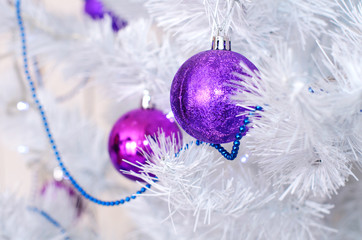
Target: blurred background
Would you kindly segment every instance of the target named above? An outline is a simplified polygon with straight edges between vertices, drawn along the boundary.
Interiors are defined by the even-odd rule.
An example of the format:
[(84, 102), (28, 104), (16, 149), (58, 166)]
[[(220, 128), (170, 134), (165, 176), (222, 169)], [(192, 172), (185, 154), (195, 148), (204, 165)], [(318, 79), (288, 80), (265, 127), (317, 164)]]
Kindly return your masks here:
[[(46, 178), (50, 178), (51, 171), (43, 172), (41, 170), (34, 172), (33, 163), (26, 158), (24, 158), (24, 154), (31, 154), (32, 149), (28, 149), (24, 146), (19, 138), (14, 136), (14, 139), (5, 138), (1, 138), (0, 151), (0, 187), (1, 191), (16, 191), (16, 196), (21, 197), (29, 197), (37, 191), (34, 187), (34, 178), (37, 178), (39, 173)], [(123, 113), (137, 105), (132, 103), (126, 107), (114, 101), (97, 95), (98, 91), (95, 91), (93, 85), (79, 90), (69, 101), (65, 101), (64, 105), (68, 105), (80, 109), (85, 116), (100, 124), (108, 131), (112, 126), (112, 121), (114, 121)], [(5, 97), (5, 94), (13, 95), (14, 101), (10, 102), (8, 107), (9, 112), (16, 112), (17, 105), (22, 99), (31, 104), (26, 83), (24, 77), (20, 58), (16, 59), (8, 53), (12, 50), (6, 42), (14, 36), (8, 36), (8, 40), (3, 38), (0, 42), (0, 74), (1, 78), (0, 85), (2, 96)], [(97, 220), (96, 225), (97, 232), (102, 236), (102, 239), (124, 239), (124, 237), (133, 227), (132, 220), (128, 217), (126, 208), (122, 207), (116, 207), (112, 208), (88, 206), (93, 215), (92, 220)], [(67, 79), (67, 84), (62, 84), (64, 81), (64, 75), (57, 69), (53, 67), (56, 63), (42, 64), (40, 71), (49, 89), (51, 89), (54, 95), (63, 96), (75, 89), (78, 84), (72, 84), (72, 79)], [(47, 10), (57, 15), (68, 15), (80, 20), (84, 14), (84, 5), (83, 1), (66, 0), (62, 1), (46, 0), (41, 0)], [(102, 176), (110, 181), (121, 182), (124, 186), (130, 185), (129, 190), (133, 189), (136, 190), (139, 186), (119, 175), (109, 161), (107, 164), (111, 168), (107, 176)], [(100, 198), (112, 198), (126, 195), (119, 188), (119, 196), (99, 195)], [(115, 109), (105, 118), (98, 119), (101, 113), (106, 113), (109, 108)], [(132, 16), (140, 12), (136, 7), (126, 12)], [(103, 148), (105, 154), (108, 154), (106, 147), (107, 142), (105, 140)], [(24, 122), (27, 118), (25, 112), (21, 117)], [(49, 152), (50, 157), (49, 161), (56, 161)], [(24, 132), (20, 135), (28, 135), (28, 133)], [(103, 121), (109, 117), (109, 122)], [(42, 130), (39, 134), (45, 134)], [(18, 78), (18, 82), (13, 81)]]

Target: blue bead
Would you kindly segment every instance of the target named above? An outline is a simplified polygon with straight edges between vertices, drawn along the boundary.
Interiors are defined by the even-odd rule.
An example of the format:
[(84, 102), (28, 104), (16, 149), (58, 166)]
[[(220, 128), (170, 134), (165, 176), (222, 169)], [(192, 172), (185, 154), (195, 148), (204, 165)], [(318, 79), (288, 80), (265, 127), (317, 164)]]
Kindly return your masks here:
[(120, 201), (118, 200), (114, 203), (117, 205), (121, 204), (120, 203)]
[(236, 134), (236, 139), (239, 140), (242, 138), (242, 135), (239, 133)]
[(200, 141), (198, 140), (196, 140), (196, 145), (200, 145)]
[(137, 194), (141, 194), (141, 191), (137, 191)]
[(120, 201), (121, 204), (124, 204), (125, 201), (122, 199)]
[(248, 118), (247, 117), (244, 121), (245, 124), (249, 124), (250, 122)]
[(240, 141), (236, 140), (234, 142), (235, 147), (236, 146), (240, 145)]
[(233, 146), (233, 150), (239, 150), (239, 146), (237, 145), (235, 146)]
[(146, 190), (143, 186), (140, 191), (142, 192), (142, 193), (146, 191)]
[(131, 200), (129, 199), (131, 198), (127, 197), (124, 199), (128, 202)]
[(132, 195), (131, 198), (134, 199), (137, 197), (134, 195)]
[(151, 184), (147, 184), (146, 186), (147, 188), (151, 188)]
[(247, 129), (243, 126), (241, 126), (239, 129), (240, 133), (242, 133)]
[(261, 111), (263, 108), (260, 106), (256, 106), (255, 109), (259, 111)]

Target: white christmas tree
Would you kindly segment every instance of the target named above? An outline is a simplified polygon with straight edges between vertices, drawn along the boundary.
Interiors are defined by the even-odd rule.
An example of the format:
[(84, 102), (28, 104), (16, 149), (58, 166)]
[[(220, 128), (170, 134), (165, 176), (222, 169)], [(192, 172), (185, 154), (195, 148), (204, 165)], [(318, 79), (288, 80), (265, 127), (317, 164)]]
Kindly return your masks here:
[[(41, 1), (1, 0), (0, 5), (1, 62), (0, 117), (1, 140), (4, 149), (17, 150), (34, 176), (27, 198), (19, 198), (16, 186), (0, 187), (0, 239), (109, 239), (95, 224), (101, 221), (94, 212), (101, 208), (123, 208), (133, 221), (134, 229), (116, 239), (329, 239), (359, 239), (362, 234), (362, 203), (359, 198), (362, 188), (359, 181), (362, 152), (362, 2), (352, 0), (175, 0), (151, 0), (139, 1), (91, 0), (79, 3), (78, 15), (66, 14), (50, 9)], [(233, 104), (252, 111), (246, 135), (241, 139), (238, 156), (230, 162), (209, 144), (198, 141), (183, 131), (181, 147), (177, 138), (168, 138), (165, 133), (146, 137), (153, 153), (143, 152), (146, 161), (140, 173), (132, 172), (124, 173), (143, 180), (130, 182), (120, 174), (116, 175), (108, 155), (107, 138), (114, 122), (125, 113), (138, 108), (146, 90), (150, 93), (153, 106), (171, 117), (170, 94), (172, 81), (180, 66), (193, 55), (210, 49), (213, 37), (220, 37), (222, 33), (231, 39), (232, 51), (241, 53), (257, 66), (258, 71), (252, 71), (241, 61), (238, 67), (246, 71), (246, 75), (236, 74), (242, 81), (231, 82), (236, 89)], [(101, 3), (106, 10), (101, 18), (83, 11), (83, 6), (91, 2)], [(35, 83), (36, 90), (43, 108), (39, 110), (27, 81), (28, 74)], [(89, 197), (87, 193), (105, 200), (125, 199), (123, 204), (104, 204)], [(58, 149), (71, 178), (57, 161)], [(130, 221), (123, 215), (115, 215), (110, 221)], [(125, 19), (121, 27), (115, 27), (116, 20)], [(48, 142), (48, 137), (56, 142), (57, 150)], [(263, 109), (254, 113), (252, 106), (259, 106)], [(44, 109), (47, 116), (47, 123), (41, 114)], [(231, 149), (233, 144), (226, 144), (224, 149)], [(48, 123), (52, 136), (46, 130)], [(23, 68), (24, 57), (27, 67)]]

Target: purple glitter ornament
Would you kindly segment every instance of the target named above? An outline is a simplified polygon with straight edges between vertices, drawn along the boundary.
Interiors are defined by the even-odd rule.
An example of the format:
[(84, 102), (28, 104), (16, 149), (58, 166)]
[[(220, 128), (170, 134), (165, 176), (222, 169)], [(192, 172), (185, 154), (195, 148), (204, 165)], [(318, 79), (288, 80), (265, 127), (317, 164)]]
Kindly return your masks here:
[[(177, 144), (179, 144), (179, 137), (181, 137), (181, 133), (177, 125), (172, 118), (169, 118), (159, 110), (153, 109), (136, 109), (125, 114), (115, 123), (109, 137), (108, 149), (113, 165), (118, 170), (134, 171), (132, 172), (140, 173), (141, 169), (124, 161), (124, 159), (136, 165), (145, 164), (146, 159), (143, 155), (142, 150), (148, 154), (153, 153), (145, 136), (155, 136), (161, 130), (164, 132), (166, 137), (175, 136)], [(142, 181), (141, 179), (123, 172), (121, 172), (123, 175), (132, 180)]]
[(239, 132), (239, 128), (243, 123), (244, 117), (238, 115), (249, 110), (237, 106), (230, 98), (236, 93), (236, 87), (232, 85), (232, 81), (244, 81), (233, 73), (238, 73), (245, 76), (249, 76), (240, 65), (242, 61), (250, 70), (254, 71), (258, 69), (246, 58), (240, 54), (235, 52), (223, 50), (208, 50), (197, 54), (188, 59), (179, 69), (174, 78), (171, 88), (171, 104), (172, 110), (177, 121), (186, 132), (197, 139), (205, 142), (218, 144), (231, 142), (235, 140), (235, 134)]
[(112, 20), (112, 30), (116, 32), (123, 28), (127, 26), (127, 21), (124, 21), (126, 20), (120, 18), (115, 14), (113, 12), (106, 9), (105, 8), (103, 4), (100, 0), (86, 0), (85, 2), (84, 9), (85, 13), (86, 13), (94, 19), (96, 20), (99, 19), (103, 19), (104, 15), (106, 14), (110, 16)]

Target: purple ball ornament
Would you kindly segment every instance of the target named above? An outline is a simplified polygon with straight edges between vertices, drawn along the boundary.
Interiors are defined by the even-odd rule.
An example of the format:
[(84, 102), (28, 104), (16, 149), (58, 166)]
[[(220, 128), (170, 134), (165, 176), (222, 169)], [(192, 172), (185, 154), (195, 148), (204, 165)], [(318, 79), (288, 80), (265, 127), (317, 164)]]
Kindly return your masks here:
[[(168, 117), (161, 111), (154, 109), (137, 109), (129, 112), (124, 115), (114, 124), (109, 137), (108, 149), (111, 160), (114, 166), (118, 170), (132, 171), (140, 174), (141, 169), (138, 166), (146, 163), (146, 159), (143, 154), (143, 151), (148, 154), (152, 154), (152, 151), (146, 138), (146, 136), (155, 136), (161, 130), (164, 132), (166, 137), (171, 137), (173, 134), (176, 138), (176, 143), (181, 144), (180, 140), (181, 132), (173, 119)], [(144, 181), (142, 179), (138, 178), (121, 171), (123, 175), (132, 180)], [(132, 164), (127, 163), (125, 160), (132, 163)]]
[[(257, 71), (257, 68), (247, 58), (240, 54), (230, 50), (230, 42), (220, 41), (221, 44), (213, 42), (213, 49), (201, 52), (191, 57), (180, 67), (175, 76), (172, 83), (170, 96), (171, 106), (175, 118), (181, 127), (189, 134), (199, 140), (209, 143), (219, 144), (231, 142), (235, 140), (235, 136), (239, 131), (239, 127), (243, 124), (244, 116), (237, 116), (244, 112), (246, 113), (250, 111), (237, 105), (231, 99), (237, 90), (231, 81), (246, 81), (239, 76), (249, 76), (246, 72), (240, 65), (241, 61), (252, 71)], [(235, 73), (241, 74), (237, 77)], [(243, 134), (245, 136), (246, 130)]]
[(127, 21), (119, 17), (111, 11), (106, 9), (103, 4), (100, 0), (86, 0), (85, 2), (84, 9), (85, 13), (89, 15), (92, 18), (96, 20), (99, 19), (103, 19), (105, 14), (109, 15), (111, 17), (112, 21), (112, 28), (114, 32), (118, 32), (121, 29), (127, 26)]
[(73, 189), (71, 185), (66, 183), (66, 180), (56, 181), (58, 180), (53, 180), (51, 181), (45, 182), (40, 191), (41, 196), (44, 196), (50, 194), (53, 199), (57, 198), (61, 196), (61, 192), (64, 192), (74, 204), (75, 210), (76, 208), (77, 217), (80, 217), (83, 212), (85, 208), (85, 205), (81, 196)]

